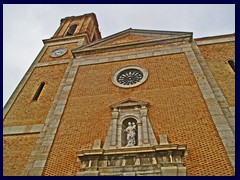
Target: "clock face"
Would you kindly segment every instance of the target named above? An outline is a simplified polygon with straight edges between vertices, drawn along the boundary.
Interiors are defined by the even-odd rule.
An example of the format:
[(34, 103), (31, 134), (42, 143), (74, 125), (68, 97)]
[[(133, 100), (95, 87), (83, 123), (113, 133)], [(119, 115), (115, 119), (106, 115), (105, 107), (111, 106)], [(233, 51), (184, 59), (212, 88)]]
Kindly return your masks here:
[(63, 55), (67, 52), (67, 48), (63, 48), (59, 49), (53, 50), (51, 54), (49, 55), (52, 57), (58, 57)]

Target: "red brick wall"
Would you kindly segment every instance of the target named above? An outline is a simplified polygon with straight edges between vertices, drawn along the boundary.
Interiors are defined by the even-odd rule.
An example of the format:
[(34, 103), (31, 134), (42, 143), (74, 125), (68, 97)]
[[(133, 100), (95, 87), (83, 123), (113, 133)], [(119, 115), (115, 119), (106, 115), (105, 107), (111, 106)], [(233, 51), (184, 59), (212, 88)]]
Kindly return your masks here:
[(38, 134), (31, 134), (27, 135), (22, 135), (4, 136), (3, 139), (3, 175), (6, 176), (23, 176), (29, 156), (30, 156), (33, 149), (38, 136)]
[[(50, 66), (35, 68), (33, 72), (20, 93), (13, 104), (11, 108), (7, 114), (4, 120), (4, 126), (21, 125), (30, 125), (35, 124), (44, 123), (45, 120), (50, 109), (55, 96), (66, 69), (67, 64), (63, 64), (59, 65)], [(46, 82), (46, 83), (37, 101), (32, 101), (32, 99), (41, 82)]]
[(209, 67), (217, 82), (227, 100), (229, 104), (229, 106), (235, 106), (235, 74), (227, 62), (229, 60), (235, 60), (235, 42), (229, 42), (227, 43), (222, 43), (207, 45), (203, 45), (199, 47), (200, 50)]
[[(188, 170), (188, 175), (233, 175), (233, 171), (215, 127), (213, 123), (199, 88), (184, 54), (173, 55), (154, 57), (111, 63), (85, 66), (79, 67), (64, 114), (61, 121), (58, 131), (45, 168), (44, 175), (75, 175), (78, 168), (76, 161), (76, 152), (81, 149), (91, 148), (94, 140), (100, 138), (104, 142), (111, 119), (111, 115), (109, 106), (124, 99), (131, 98), (146, 101), (150, 103), (149, 116), (156, 138), (160, 134), (167, 134), (169, 139), (170, 143), (182, 143), (188, 145), (188, 155), (185, 160)], [(149, 70), (149, 76), (147, 81), (138, 87), (127, 89), (120, 88), (114, 85), (111, 81), (113, 73), (118, 69), (127, 65), (140, 65)]]

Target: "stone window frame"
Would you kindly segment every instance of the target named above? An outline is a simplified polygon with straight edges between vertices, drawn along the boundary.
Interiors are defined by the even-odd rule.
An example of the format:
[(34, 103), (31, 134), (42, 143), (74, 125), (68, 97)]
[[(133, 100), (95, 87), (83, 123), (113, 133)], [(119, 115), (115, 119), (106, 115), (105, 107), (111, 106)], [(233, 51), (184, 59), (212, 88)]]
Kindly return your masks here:
[[(143, 67), (136, 65), (132, 65), (130, 66), (126, 66), (119, 69), (113, 73), (112, 80), (113, 84), (114, 84), (119, 87), (124, 88), (130, 88), (138, 86), (144, 83), (147, 79), (149, 74), (147, 69)], [(138, 82), (134, 84), (130, 85), (126, 85), (120, 84), (117, 80), (118, 75), (122, 72), (126, 70), (128, 70), (129, 69), (136, 69), (142, 72), (143, 76), (143, 78)]]

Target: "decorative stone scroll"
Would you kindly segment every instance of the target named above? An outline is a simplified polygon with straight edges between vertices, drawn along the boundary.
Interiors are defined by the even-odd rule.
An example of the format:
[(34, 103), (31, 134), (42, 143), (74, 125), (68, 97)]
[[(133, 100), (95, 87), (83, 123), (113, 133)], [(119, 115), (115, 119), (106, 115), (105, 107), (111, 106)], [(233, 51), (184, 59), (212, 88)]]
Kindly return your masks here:
[(76, 174), (79, 176), (155, 176), (186, 176), (186, 168), (183, 163), (183, 158), (186, 151), (187, 147), (186, 145), (172, 144), (166, 144), (164, 145), (158, 145), (150, 147), (135, 147), (120, 149), (110, 149), (106, 150), (102, 149), (96, 149), (82, 150), (77, 153), (77, 156), (81, 162), (81, 166), (79, 172)]

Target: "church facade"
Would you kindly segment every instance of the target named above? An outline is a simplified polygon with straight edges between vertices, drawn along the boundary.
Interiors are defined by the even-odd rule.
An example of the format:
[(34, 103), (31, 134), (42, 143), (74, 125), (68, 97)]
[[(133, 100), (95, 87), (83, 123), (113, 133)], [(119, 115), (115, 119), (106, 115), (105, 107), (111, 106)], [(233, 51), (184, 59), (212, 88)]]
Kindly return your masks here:
[(209, 176), (235, 176), (235, 34), (222, 35), (193, 39), (193, 32), (162, 31), (135, 29), (128, 29), (102, 39), (98, 26), (96, 15), (92, 13), (82, 15), (63, 18), (58, 29), (50, 39), (43, 40), (44, 46), (4, 107), (3, 122), (3, 175), (40, 176)]

